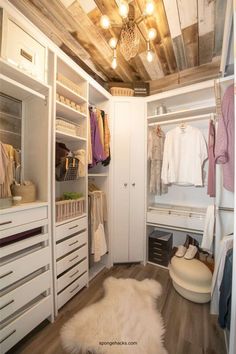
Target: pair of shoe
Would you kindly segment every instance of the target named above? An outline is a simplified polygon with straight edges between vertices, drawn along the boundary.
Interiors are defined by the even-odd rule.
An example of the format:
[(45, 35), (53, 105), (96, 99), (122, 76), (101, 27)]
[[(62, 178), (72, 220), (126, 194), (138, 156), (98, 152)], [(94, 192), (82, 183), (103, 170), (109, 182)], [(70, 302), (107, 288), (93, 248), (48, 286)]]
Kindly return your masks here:
[(176, 256), (180, 258), (184, 257), (184, 258), (189, 260), (193, 259), (196, 255), (198, 251), (198, 248), (195, 246), (190, 244), (188, 248), (182, 245), (178, 246), (178, 249), (174, 256)]
[(184, 257), (185, 259), (190, 260), (194, 258), (197, 255), (198, 251), (198, 245), (200, 244), (198, 243), (199, 242), (189, 235), (187, 235), (186, 238), (184, 245), (182, 245), (178, 246), (177, 253), (176, 251), (175, 255), (180, 258)]

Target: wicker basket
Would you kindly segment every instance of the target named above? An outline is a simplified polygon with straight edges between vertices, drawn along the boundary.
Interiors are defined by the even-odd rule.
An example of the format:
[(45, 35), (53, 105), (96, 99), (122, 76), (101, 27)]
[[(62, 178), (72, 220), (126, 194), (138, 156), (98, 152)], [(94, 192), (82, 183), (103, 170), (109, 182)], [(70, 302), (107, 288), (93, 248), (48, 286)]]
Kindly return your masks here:
[(129, 88), (117, 87), (114, 87), (110, 88), (110, 93), (114, 96), (134, 96), (134, 90)]
[(21, 196), (22, 198), (22, 203), (27, 203), (34, 202), (36, 199), (36, 187), (32, 182), (31, 184), (25, 185), (24, 184), (20, 185), (13, 184), (11, 187), (12, 195), (15, 196)]
[(56, 204), (56, 222), (60, 222), (61, 221), (79, 216), (83, 214), (85, 209), (85, 198), (78, 198), (80, 199), (71, 200), (67, 200), (57, 201)]

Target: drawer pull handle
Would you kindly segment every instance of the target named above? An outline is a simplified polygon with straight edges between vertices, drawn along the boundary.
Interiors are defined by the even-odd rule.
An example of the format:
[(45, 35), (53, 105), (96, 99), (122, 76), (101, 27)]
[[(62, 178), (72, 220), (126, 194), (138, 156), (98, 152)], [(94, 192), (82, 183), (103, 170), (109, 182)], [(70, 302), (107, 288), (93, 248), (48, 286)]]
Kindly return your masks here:
[(79, 242), (78, 241), (78, 240), (70, 244), (68, 245), (71, 246)]
[(74, 277), (75, 275), (79, 273), (78, 269), (76, 272), (74, 272), (71, 276), (70, 274), (70, 278)]
[(73, 258), (68, 261), (71, 262), (80, 256), (77, 256), (79, 255), (76, 256)]
[(13, 331), (9, 333), (6, 337), (1, 340), (0, 343), (1, 344), (7, 339), (11, 336), (17, 331), (15, 330), (13, 330)]
[(164, 250), (161, 248), (159, 248), (155, 246), (152, 248), (155, 250)]
[(162, 243), (156, 242), (153, 244), (160, 246), (162, 246)]
[(2, 275), (0, 275), (0, 279), (1, 279), (13, 273), (13, 271), (10, 271)]
[(4, 305), (0, 307), (0, 311), (1, 310), (5, 308), (11, 304), (14, 303), (15, 300), (12, 300), (10, 301)]
[(80, 287), (80, 285), (77, 285), (75, 288), (70, 291), (70, 293), (73, 293), (76, 289)]
[(69, 230), (71, 230), (78, 227), (78, 225), (77, 225), (70, 227)]
[(32, 55), (31, 55), (24, 50), (22, 48), (20, 52), (21, 56), (22, 56), (26, 59), (31, 62), (33, 61), (33, 59)]
[(8, 221), (0, 223), (0, 226), (7, 225), (7, 224), (11, 224), (13, 222), (11, 221)]

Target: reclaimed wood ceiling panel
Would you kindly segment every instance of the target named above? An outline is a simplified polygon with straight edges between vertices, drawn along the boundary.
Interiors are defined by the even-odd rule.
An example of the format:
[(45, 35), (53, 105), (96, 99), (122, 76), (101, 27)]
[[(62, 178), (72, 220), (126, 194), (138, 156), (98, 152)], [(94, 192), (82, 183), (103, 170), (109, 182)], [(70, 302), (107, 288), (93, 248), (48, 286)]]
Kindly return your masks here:
[[(170, 83), (182, 76), (190, 77), (191, 70), (196, 77), (199, 68), (202, 76), (217, 75), (222, 46), (225, 13), (227, 0), (155, 0), (155, 11), (153, 16), (141, 23), (142, 32), (146, 34), (149, 27), (155, 27), (157, 31), (157, 36), (151, 47), (155, 53), (153, 63), (148, 63), (146, 59), (146, 41), (141, 37), (139, 53), (136, 57), (127, 62), (118, 50), (117, 57), (119, 66), (114, 71), (111, 67), (112, 51), (108, 44), (109, 39), (113, 36), (118, 36), (119, 29), (115, 28), (105, 30), (100, 27), (99, 22), (102, 14), (106, 14), (114, 22), (120, 25), (121, 21), (118, 11), (118, 0), (10, 0), (16, 7), (92, 76), (101, 83), (110, 82), (120, 82), (147, 81), (158, 88), (160, 83), (164, 83), (167, 77)], [(137, 17), (144, 10), (145, 0), (133, 0)]]

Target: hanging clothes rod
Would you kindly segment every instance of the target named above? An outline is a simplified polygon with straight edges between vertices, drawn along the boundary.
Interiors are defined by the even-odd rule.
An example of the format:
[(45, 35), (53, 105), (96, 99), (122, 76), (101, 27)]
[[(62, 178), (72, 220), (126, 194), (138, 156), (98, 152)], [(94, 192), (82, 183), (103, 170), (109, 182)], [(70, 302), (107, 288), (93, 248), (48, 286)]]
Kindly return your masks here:
[(160, 125), (164, 125), (176, 123), (181, 123), (186, 121), (201, 120), (210, 118), (214, 120), (215, 120), (216, 113), (209, 113), (207, 114), (201, 115), (189, 117), (179, 118), (171, 120), (167, 120), (153, 123), (147, 124), (150, 126)]
[(218, 207), (217, 209), (220, 211), (234, 212), (234, 208), (226, 207)]

